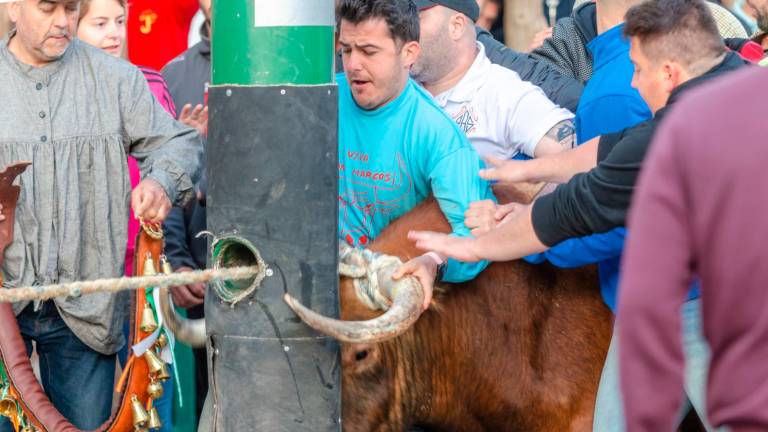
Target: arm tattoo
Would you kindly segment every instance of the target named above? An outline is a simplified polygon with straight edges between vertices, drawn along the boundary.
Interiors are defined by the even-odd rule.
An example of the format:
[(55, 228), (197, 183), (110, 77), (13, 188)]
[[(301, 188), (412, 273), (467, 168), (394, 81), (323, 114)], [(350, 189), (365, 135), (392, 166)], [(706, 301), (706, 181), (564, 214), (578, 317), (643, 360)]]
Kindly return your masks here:
[(545, 136), (560, 144), (563, 148), (571, 148), (575, 147), (576, 139), (575, 129), (572, 120), (565, 120), (558, 123), (547, 132)]

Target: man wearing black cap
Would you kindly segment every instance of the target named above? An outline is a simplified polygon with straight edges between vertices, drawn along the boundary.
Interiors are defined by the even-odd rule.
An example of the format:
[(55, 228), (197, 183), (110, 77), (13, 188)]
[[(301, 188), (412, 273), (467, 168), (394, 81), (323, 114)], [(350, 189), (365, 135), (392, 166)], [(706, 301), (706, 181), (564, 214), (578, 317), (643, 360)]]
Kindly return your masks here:
[(420, 40), (422, 50), (410, 74), (433, 95), (436, 101), (454, 120), (465, 133), (481, 156), (505, 160), (521, 155), (533, 157), (556, 153), (572, 147), (575, 143), (574, 130), (572, 122), (573, 114), (551, 102), (539, 88), (522, 80), (516, 73), (497, 65), (492, 64), (486, 55), (484, 46), (477, 41), (474, 23), (480, 13), (476, 0), (415, 0), (420, 12), (421, 35)]

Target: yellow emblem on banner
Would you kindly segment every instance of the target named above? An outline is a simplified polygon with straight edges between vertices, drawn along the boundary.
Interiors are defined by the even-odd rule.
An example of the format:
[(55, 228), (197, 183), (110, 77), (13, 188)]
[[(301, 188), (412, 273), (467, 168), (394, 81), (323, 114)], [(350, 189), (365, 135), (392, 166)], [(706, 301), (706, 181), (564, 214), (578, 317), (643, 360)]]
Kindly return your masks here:
[(141, 23), (140, 32), (144, 34), (149, 34), (152, 30), (153, 24), (157, 21), (158, 17), (157, 13), (150, 9), (147, 9), (139, 14), (139, 19)]

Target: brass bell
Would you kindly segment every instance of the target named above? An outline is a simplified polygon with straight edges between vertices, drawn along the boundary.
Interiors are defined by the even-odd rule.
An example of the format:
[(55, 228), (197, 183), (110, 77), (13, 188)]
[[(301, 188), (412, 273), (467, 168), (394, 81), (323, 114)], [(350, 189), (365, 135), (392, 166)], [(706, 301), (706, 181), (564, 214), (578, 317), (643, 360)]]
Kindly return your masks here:
[(131, 403), (133, 419), (133, 424), (136, 429), (145, 427), (149, 420), (149, 416), (142, 403), (138, 399), (136, 395), (132, 395), (132, 401)]
[(149, 348), (144, 353), (144, 357), (147, 362), (150, 373), (154, 375), (158, 374), (165, 367), (165, 363), (160, 359), (153, 349)]
[(173, 273), (173, 270), (170, 263), (167, 259), (165, 255), (160, 256), (160, 262), (162, 271), (164, 274), (169, 275)]
[(143, 308), (140, 326), (140, 330), (143, 332), (150, 333), (154, 332), (158, 327), (157, 322), (155, 319), (153, 310), (147, 302)]
[(158, 337), (156, 341), (156, 343), (159, 348), (163, 348), (168, 345), (168, 338), (166, 334), (165, 333), (161, 333)]
[(9, 395), (0, 400), (0, 416), (10, 417), (18, 414), (16, 401)]
[(157, 373), (156, 378), (161, 381), (165, 381), (169, 379), (171, 377), (170, 376), (167, 365), (163, 364), (159, 372)]
[(162, 383), (152, 380), (148, 386), (147, 391), (149, 395), (152, 399), (157, 400), (163, 395), (163, 387)]
[(158, 413), (156, 407), (152, 407), (149, 413), (149, 421), (147, 425), (148, 428), (156, 430), (161, 428), (162, 426), (162, 421), (161, 421)]
[(148, 252), (146, 256), (146, 257), (143, 270), (143, 276), (153, 276), (157, 275), (156, 268), (155, 270), (154, 263), (151, 253)]

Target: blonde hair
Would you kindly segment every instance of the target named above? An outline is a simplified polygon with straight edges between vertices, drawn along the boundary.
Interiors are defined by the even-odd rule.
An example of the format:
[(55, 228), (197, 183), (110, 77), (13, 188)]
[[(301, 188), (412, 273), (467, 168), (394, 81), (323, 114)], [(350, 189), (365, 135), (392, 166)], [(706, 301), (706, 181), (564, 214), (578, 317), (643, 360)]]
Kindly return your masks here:
[[(80, 9), (78, 21), (82, 20), (84, 16), (86, 16), (90, 8), (91, 2), (94, 0), (80, 0)], [(119, 4), (123, 9), (127, 11), (127, 0), (112, 0)]]

